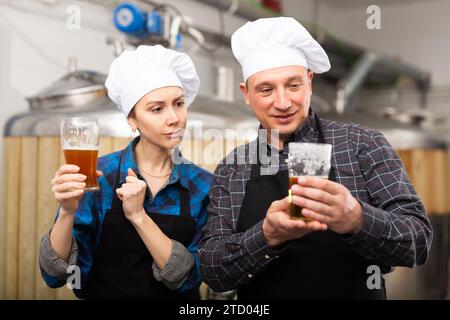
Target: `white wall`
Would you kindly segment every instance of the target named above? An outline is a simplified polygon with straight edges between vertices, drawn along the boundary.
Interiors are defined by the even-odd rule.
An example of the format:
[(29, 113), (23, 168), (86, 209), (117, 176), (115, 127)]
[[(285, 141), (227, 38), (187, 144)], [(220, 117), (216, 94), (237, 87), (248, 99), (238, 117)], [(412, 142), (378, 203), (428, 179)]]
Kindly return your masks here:
[[(375, 4), (380, 3), (381, 15), (381, 30), (369, 30), (366, 25), (366, 21), (369, 16), (366, 12), (368, 2), (363, 0), (359, 6), (356, 1), (352, 1), (353, 6), (341, 6), (333, 4), (333, 0), (324, 1), (319, 12), (318, 24), (338, 38), (376, 51), (400, 58), (404, 61), (431, 73), (433, 86), (450, 86), (450, 63), (449, 59), (450, 55), (450, 1), (444, 0), (399, 1), (392, 3), (388, 1), (371, 1)], [(313, 6), (311, 1), (291, 1), (284, 2), (287, 13), (307, 21), (313, 21)]]

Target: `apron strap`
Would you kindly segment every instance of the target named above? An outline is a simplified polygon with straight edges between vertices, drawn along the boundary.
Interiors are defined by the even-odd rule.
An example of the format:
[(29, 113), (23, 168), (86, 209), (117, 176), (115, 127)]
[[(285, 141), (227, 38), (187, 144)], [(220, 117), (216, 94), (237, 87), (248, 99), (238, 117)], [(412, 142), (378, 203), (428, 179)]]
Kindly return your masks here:
[(181, 197), (180, 200), (180, 207), (181, 213), (180, 211), (180, 216), (185, 217), (191, 217), (190, 210), (190, 194), (188, 190), (181, 186), (181, 184), (180, 183), (179, 188)]
[[(314, 112), (314, 117), (317, 125), (318, 131), (318, 142), (321, 143), (326, 143), (324, 136), (322, 124), (318, 116)], [(334, 167), (331, 165), (328, 179), (331, 181), (336, 181), (336, 175)]]

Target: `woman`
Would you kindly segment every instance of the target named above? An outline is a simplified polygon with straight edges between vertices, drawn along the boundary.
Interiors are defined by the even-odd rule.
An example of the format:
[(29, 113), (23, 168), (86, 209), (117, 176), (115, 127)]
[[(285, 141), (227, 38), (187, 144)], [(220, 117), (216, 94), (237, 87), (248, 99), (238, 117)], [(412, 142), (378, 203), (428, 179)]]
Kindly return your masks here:
[[(52, 181), (54, 196), (61, 203), (54, 226), (41, 242), (40, 255), (40, 265), (44, 280), (51, 288), (63, 286), (69, 277), (75, 287), (74, 292), (81, 299), (194, 299), (199, 297), (200, 276), (198, 270), (197, 248), (207, 216), (208, 192), (211, 176), (207, 171), (185, 161), (173, 161), (179, 154), (176, 147), (181, 142), (187, 119), (187, 108), (198, 92), (199, 80), (191, 59), (185, 54), (157, 46), (140, 46), (134, 51), (126, 51), (112, 63), (106, 85), (110, 97), (125, 114), (132, 131), (138, 130), (140, 134), (123, 150), (103, 156), (98, 160), (100, 192), (83, 192), (85, 176), (77, 173), (79, 168), (70, 164), (61, 166)], [(79, 266), (81, 277), (80, 286), (73, 277), (76, 273), (71, 265)]]

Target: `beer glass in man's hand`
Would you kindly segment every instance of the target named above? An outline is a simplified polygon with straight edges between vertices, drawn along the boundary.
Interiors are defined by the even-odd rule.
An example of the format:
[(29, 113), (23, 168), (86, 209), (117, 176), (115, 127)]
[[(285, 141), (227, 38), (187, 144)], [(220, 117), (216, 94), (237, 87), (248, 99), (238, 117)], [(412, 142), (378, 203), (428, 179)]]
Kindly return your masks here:
[(61, 143), (64, 154), (66, 164), (77, 166), (80, 170), (76, 173), (86, 176), (85, 185), (83, 188), (84, 191), (92, 191), (99, 190), (97, 175), (97, 162), (99, 143), (99, 128), (97, 119), (93, 118), (76, 117), (64, 119), (61, 124)]
[(331, 160), (332, 144), (292, 142), (288, 144), (289, 150), (288, 158), (289, 184), (288, 197), (289, 195), (289, 208), (291, 219), (301, 219), (307, 221), (312, 220), (303, 216), (301, 212), (302, 208), (299, 207), (292, 202), (292, 198), (291, 187), (298, 182), (298, 177), (303, 176), (317, 176), (326, 179), (328, 179), (329, 172), (331, 167)]

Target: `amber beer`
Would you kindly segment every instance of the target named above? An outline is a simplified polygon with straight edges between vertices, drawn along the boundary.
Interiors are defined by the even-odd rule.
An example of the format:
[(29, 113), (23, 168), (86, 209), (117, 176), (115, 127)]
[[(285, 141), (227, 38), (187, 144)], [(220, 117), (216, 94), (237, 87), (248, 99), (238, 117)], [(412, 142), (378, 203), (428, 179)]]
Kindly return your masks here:
[[(301, 212), (302, 208), (296, 205), (291, 201), (290, 201), (289, 205), (289, 209), (290, 217), (293, 219), (301, 219), (305, 221), (312, 221), (312, 219), (304, 217), (302, 213)], [(289, 177), (289, 193), (292, 186), (297, 183), (298, 179), (298, 176), (291, 176), (293, 177)], [(320, 178), (324, 178), (327, 179), (327, 177), (325, 176), (320, 176)]]
[(70, 118), (62, 119), (60, 130), (61, 144), (65, 159), (66, 164), (72, 164), (77, 166), (81, 169), (79, 172), (87, 177), (85, 182), (86, 184), (84, 190), (87, 191), (94, 191), (100, 189), (98, 184), (96, 171), (99, 146), (99, 127), (97, 119), (92, 117), (74, 117)]
[[(289, 203), (289, 215), (290, 215), (292, 219), (301, 219), (305, 221), (312, 221), (312, 219), (308, 218), (305, 217), (302, 213), (302, 208), (296, 205), (291, 201)], [(289, 177), (289, 189), (288, 193), (290, 193), (291, 187), (298, 182), (298, 178), (299, 177), (295, 176), (293, 177)], [(324, 179), (328, 179), (328, 177), (326, 176), (316, 176), (316, 177)]]
[[(290, 217), (293, 219), (301, 219), (305, 221), (311, 221), (311, 219), (304, 217), (302, 213), (301, 212), (302, 208), (294, 204), (291, 200), (293, 198), (290, 198), (289, 209)], [(289, 177), (289, 193), (292, 186), (297, 183), (298, 179), (298, 176), (292, 176), (294, 177)]]
[(76, 148), (78, 149), (65, 149), (63, 150), (66, 163), (76, 165), (81, 168), (79, 172), (87, 177), (85, 181), (86, 185), (84, 189), (86, 191), (92, 191), (99, 190), (99, 188), (96, 171), (98, 153), (98, 149), (93, 149), (89, 150)]

